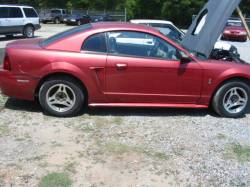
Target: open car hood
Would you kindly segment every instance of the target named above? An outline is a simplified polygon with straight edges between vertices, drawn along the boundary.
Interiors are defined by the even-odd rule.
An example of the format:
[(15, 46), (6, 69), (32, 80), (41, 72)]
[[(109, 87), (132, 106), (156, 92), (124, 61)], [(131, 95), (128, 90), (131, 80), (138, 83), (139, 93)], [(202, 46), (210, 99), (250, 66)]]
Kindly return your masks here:
[(195, 51), (208, 57), (212, 51), (216, 42), (223, 30), (228, 20), (241, 1), (242, 0), (209, 0), (202, 9), (199, 13), (195, 20), (194, 20), (189, 28), (187, 33), (182, 41), (182, 45), (186, 48), (190, 50)]

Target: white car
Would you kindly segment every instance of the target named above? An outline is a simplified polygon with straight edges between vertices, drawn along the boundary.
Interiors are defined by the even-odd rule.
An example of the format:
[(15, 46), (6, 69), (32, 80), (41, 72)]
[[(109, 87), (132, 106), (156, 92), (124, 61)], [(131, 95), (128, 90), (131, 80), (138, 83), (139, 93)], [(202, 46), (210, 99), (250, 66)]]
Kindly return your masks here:
[(34, 31), (39, 29), (41, 28), (38, 15), (36, 11), (33, 7), (28, 6), (8, 5), (0, 5), (0, 35), (5, 35), (8, 37), (12, 36), (15, 34), (23, 34), (25, 37), (30, 38), (34, 37)]
[[(157, 29), (162, 33), (168, 37), (176, 42), (181, 43), (181, 42), (185, 36), (185, 32), (181, 30), (172, 23), (173, 22), (162, 20), (152, 20), (142, 19), (139, 19), (135, 20), (130, 20), (130, 23), (139, 24), (141, 24), (153, 27)], [(240, 55), (239, 55), (236, 47), (232, 45), (227, 42), (219, 41), (217, 41), (211, 54), (211, 57), (215, 59), (232, 60), (238, 60), (240, 59)]]

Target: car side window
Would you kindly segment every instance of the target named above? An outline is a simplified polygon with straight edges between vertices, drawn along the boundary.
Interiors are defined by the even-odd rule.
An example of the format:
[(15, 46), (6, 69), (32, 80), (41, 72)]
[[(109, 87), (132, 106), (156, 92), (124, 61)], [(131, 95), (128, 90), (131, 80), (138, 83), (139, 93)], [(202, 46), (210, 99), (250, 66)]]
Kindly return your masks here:
[(23, 18), (23, 14), (20, 8), (16, 7), (10, 7), (9, 10), (9, 18)]
[(26, 16), (26, 17), (31, 18), (35, 18), (39, 16), (37, 14), (33, 8), (23, 8), (24, 12)]
[(9, 10), (7, 7), (0, 7), (0, 18), (8, 18), (8, 14)]
[(108, 33), (108, 35), (109, 53), (117, 55), (133, 56), (140, 57), (156, 58), (170, 60), (179, 60), (178, 55), (178, 49), (177, 49), (166, 41), (160, 38), (147, 33), (139, 32), (124, 31), (120, 31), (118, 32), (112, 32)]
[(99, 33), (94, 35), (93, 35), (86, 39), (83, 44), (81, 50), (84, 51), (98, 52), (105, 53), (107, 52), (106, 39), (105, 33)]

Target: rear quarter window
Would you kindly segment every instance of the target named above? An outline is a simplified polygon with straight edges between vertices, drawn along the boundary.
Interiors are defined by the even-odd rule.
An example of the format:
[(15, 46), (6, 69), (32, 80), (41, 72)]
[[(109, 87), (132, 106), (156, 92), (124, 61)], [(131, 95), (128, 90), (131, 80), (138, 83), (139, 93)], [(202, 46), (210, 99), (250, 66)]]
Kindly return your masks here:
[(37, 18), (38, 16), (34, 9), (32, 8), (23, 8), (24, 12), (26, 17), (31, 18)]
[(107, 51), (106, 38), (105, 33), (98, 33), (100, 34), (96, 34), (91, 36), (85, 40), (82, 46), (82, 49), (80, 50), (86, 51), (97, 52), (106, 53)]

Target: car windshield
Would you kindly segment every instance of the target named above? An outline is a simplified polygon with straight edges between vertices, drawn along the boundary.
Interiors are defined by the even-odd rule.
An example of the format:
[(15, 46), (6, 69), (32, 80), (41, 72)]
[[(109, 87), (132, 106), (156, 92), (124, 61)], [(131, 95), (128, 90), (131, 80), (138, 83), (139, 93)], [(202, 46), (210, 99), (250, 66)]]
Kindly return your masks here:
[(51, 13), (60, 14), (62, 12), (59, 10), (51, 10)]
[(48, 39), (43, 40), (40, 44), (43, 48), (44, 47), (50, 45), (50, 44), (60, 40), (66, 37), (82, 32), (92, 28), (92, 25), (90, 24), (86, 24), (84, 25), (70, 29), (66, 31), (60, 33), (48, 38)]

